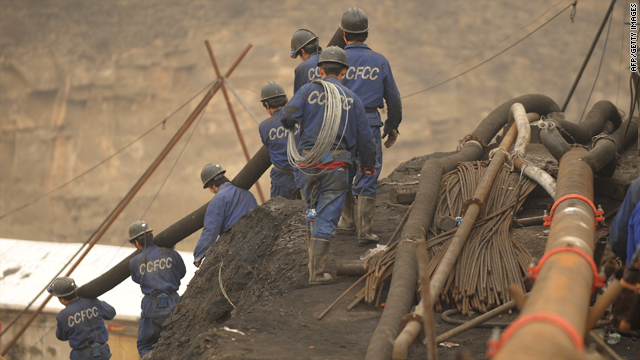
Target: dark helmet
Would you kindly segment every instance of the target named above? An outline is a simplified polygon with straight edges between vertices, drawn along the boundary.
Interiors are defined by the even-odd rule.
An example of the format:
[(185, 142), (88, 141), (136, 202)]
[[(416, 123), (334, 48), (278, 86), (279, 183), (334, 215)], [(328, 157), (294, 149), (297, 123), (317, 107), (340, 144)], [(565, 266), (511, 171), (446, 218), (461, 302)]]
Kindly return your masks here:
[(363, 10), (357, 8), (351, 8), (343, 14), (340, 25), (340, 29), (348, 33), (363, 33), (369, 31), (368, 18), (366, 14)]
[(346, 52), (338, 46), (330, 46), (324, 50), (321, 54), (318, 61), (317, 65), (319, 66), (323, 63), (328, 62), (338, 63), (348, 67), (348, 58)]
[(201, 179), (203, 183), (203, 187), (205, 190), (208, 186), (210, 181), (215, 180), (223, 175), (227, 172), (220, 165), (214, 164), (208, 164), (203, 167), (201, 174)]
[(57, 277), (51, 284), (47, 289), (49, 293), (53, 293), (53, 296), (60, 297), (65, 297), (71, 295), (76, 292), (77, 288), (78, 288), (73, 279), (69, 277)]
[(261, 103), (269, 99), (274, 98), (280, 96), (286, 96), (284, 88), (281, 85), (274, 81), (270, 81), (263, 86), (261, 90)]
[(133, 242), (136, 238), (146, 233), (151, 232), (153, 231), (145, 221), (138, 220), (133, 223), (132, 224), (129, 229), (129, 242)]
[(306, 29), (298, 29), (293, 35), (291, 41), (291, 49), (293, 54), (297, 56), (298, 51), (313, 40), (318, 38), (314, 33)]

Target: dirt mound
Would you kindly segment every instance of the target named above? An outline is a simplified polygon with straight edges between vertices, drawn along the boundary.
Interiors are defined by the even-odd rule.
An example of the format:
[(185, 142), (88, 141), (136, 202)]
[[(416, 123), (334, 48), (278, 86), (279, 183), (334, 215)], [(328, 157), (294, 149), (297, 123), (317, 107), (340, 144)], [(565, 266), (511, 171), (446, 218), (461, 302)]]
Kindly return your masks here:
[[(218, 239), (206, 255), (206, 259), (189, 284), (179, 306), (175, 309), (155, 350), (152, 359), (176, 359), (199, 358), (211, 345), (206, 334), (213, 331), (211, 326), (216, 322), (222, 322), (237, 313), (249, 311), (256, 300), (270, 295), (282, 289), (293, 289), (307, 284), (305, 222), (303, 216), (304, 203), (300, 201), (289, 201), (277, 197), (256, 208), (244, 216)], [(230, 300), (235, 305), (235, 309), (225, 297), (220, 282)]]

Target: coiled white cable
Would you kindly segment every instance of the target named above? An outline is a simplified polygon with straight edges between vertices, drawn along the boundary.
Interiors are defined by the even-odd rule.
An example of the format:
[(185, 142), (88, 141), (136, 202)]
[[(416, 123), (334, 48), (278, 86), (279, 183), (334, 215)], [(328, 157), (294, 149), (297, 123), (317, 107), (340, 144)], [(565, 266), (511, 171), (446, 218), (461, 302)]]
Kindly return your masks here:
[[(315, 144), (306, 156), (299, 154), (295, 141), (295, 130), (288, 130), (287, 157), (291, 166), (300, 168), (309, 167), (319, 162), (327, 152), (331, 150), (332, 145), (335, 140), (339, 130), (343, 107), (343, 102), (346, 103), (346, 95), (343, 90), (334, 84), (320, 79), (316, 79), (311, 82), (322, 84), (326, 96), (326, 100), (324, 110), (323, 122)], [(348, 121), (348, 111), (344, 128), (338, 144), (341, 142), (347, 127)]]

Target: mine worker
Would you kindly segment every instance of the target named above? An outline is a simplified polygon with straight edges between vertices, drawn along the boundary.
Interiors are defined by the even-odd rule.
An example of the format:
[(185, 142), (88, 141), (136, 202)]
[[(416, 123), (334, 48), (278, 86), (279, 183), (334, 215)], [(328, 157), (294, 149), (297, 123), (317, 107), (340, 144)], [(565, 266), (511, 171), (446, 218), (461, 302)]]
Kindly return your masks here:
[(628, 254), (628, 249), (631, 244), (628, 244), (629, 228), (630, 220), (635, 209), (638, 203), (640, 203), (640, 178), (633, 180), (628, 189), (622, 204), (617, 213), (610, 227), (610, 245), (615, 254), (625, 261), (633, 254), (635, 247)]
[[(329, 254), (330, 240), (334, 238), (344, 201), (349, 177), (349, 167), (354, 166), (352, 153), (357, 147), (361, 170), (371, 175), (375, 175), (375, 143), (366, 119), (364, 107), (360, 99), (340, 82), (348, 69), (348, 61), (346, 53), (338, 47), (328, 47), (320, 56), (318, 64), (322, 80), (317, 79), (301, 88), (285, 107), (282, 123), (289, 130), (290, 136), (297, 123), (300, 127), (300, 142), (295, 153), (304, 197), (306, 204), (310, 230), (308, 241), (309, 255), (309, 284), (325, 283), (332, 280), (331, 275), (323, 272)], [(308, 155), (303, 157), (297, 150)]]
[(242, 216), (257, 206), (257, 202), (254, 196), (249, 191), (236, 187), (223, 175), (227, 172), (220, 165), (214, 164), (206, 164), (201, 171), (201, 179), (203, 183), (203, 188), (208, 189), (215, 195), (208, 205), (204, 220), (204, 227), (199, 240), (194, 251), (194, 266), (199, 267), (208, 249), (214, 244), (217, 239), (226, 229), (230, 227)]
[[(402, 107), (400, 95), (393, 76), (388, 60), (382, 55), (372, 50), (364, 43), (368, 36), (369, 27), (367, 15), (360, 8), (351, 8), (344, 13), (340, 25), (346, 44), (344, 49), (349, 59), (349, 67), (342, 82), (361, 99), (364, 105), (367, 118), (376, 142), (376, 175), (363, 177), (361, 172), (356, 173), (357, 185), (353, 185), (353, 193), (357, 198), (357, 229), (359, 242), (363, 244), (377, 242), (378, 238), (371, 230), (374, 215), (377, 192), (377, 183), (382, 164), (382, 154), (381, 139), (388, 138), (384, 144), (386, 148), (391, 147), (396, 141), (398, 134), (398, 127), (402, 119)], [(354, 198), (349, 190), (338, 229), (352, 231), (356, 228), (354, 218)], [(386, 100), (388, 115), (381, 135), (380, 129), (383, 125), (378, 109), (383, 107)]]
[(87, 299), (79, 297), (76, 292), (77, 288), (74, 279), (67, 277), (57, 277), (48, 288), (48, 291), (58, 298), (61, 304), (65, 306), (56, 317), (57, 322), (56, 337), (62, 341), (68, 341), (71, 348), (70, 359), (93, 359), (106, 360), (111, 358), (110, 348), (108, 344), (108, 334), (103, 320), (112, 320), (116, 314), (115, 309), (106, 302), (95, 299)]
[(141, 252), (128, 261), (132, 280), (139, 285), (144, 296), (141, 303), (141, 313), (137, 341), (137, 349), (141, 357), (153, 350), (153, 345), (159, 340), (163, 323), (170, 314), (180, 299), (178, 292), (180, 281), (186, 274), (186, 267), (180, 254), (171, 248), (160, 247), (154, 244), (152, 230), (146, 222), (138, 220), (129, 227), (129, 242)]
[[(283, 87), (274, 81), (270, 81), (263, 86), (261, 90), (261, 101), (265, 109), (270, 117), (259, 124), (259, 131), (262, 142), (269, 151), (270, 156), (273, 167), (270, 172), (271, 184), (271, 198), (280, 196), (290, 199), (300, 199), (300, 191), (295, 180), (292, 167), (289, 163), (287, 155), (287, 146), (288, 136), (280, 121), (283, 113), (282, 109), (286, 104), (288, 100)], [(295, 135), (300, 135), (297, 131)]]
[(317, 66), (318, 58), (323, 50), (319, 45), (317, 36), (311, 31), (304, 29), (298, 29), (293, 35), (291, 41), (291, 52), (290, 57), (294, 59), (299, 56), (302, 62), (302, 63), (297, 66), (294, 72), (294, 94), (304, 85), (312, 81), (313, 79), (320, 78), (320, 74)]

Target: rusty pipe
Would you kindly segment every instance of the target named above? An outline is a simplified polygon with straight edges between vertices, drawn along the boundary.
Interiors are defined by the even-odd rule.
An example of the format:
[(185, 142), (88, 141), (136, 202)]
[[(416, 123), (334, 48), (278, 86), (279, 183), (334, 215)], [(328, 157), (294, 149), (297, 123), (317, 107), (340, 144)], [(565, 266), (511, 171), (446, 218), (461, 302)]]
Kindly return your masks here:
[(609, 306), (613, 303), (623, 290), (624, 288), (618, 279), (614, 279), (608, 286), (604, 293), (600, 296), (594, 305), (589, 310), (585, 327), (584, 332), (587, 333), (594, 327), (596, 323), (604, 314)]
[(367, 267), (367, 262), (363, 260), (337, 260), (337, 267), (336, 276), (361, 276), (366, 274), (368, 270)]
[[(592, 270), (588, 262), (578, 254), (566, 251), (557, 253), (548, 258), (540, 270), (536, 281), (522, 310), (521, 316), (538, 313), (550, 313), (562, 318), (582, 336), (585, 328), (593, 277)], [(553, 358), (570, 359), (580, 359), (582, 355), (577, 351), (576, 346), (562, 328), (555, 324), (544, 322), (532, 322), (517, 329), (498, 352), (494, 359), (549, 359)], [(582, 250), (589, 257), (593, 256), (594, 212), (588, 203), (579, 199), (568, 199), (558, 204), (554, 213), (546, 248), (547, 252), (558, 247), (569, 246)], [(586, 154), (586, 149), (574, 148), (561, 157), (557, 187), (556, 200), (566, 195), (577, 194), (593, 201), (593, 173), (591, 168), (580, 158)]]
[[(448, 247), (430, 281), (430, 303), (434, 303), (439, 295), (474, 225), (476, 220), (480, 216), (487, 196), (499, 171), (503, 164), (507, 153), (516, 139), (517, 127), (512, 125), (501, 142), (498, 151), (496, 151), (480, 181), (477, 186), (472, 199), (467, 200), (468, 207), (456, 232), (452, 238)], [(420, 321), (413, 320), (408, 322), (394, 342), (392, 359), (397, 360), (406, 359), (408, 355), (408, 348), (418, 335), (422, 328)], [(422, 319), (425, 311), (423, 300), (417, 306), (415, 312)], [(415, 240), (419, 244), (425, 241), (423, 237)], [(426, 259), (418, 259), (419, 262)]]
[(424, 330), (426, 351), (428, 360), (437, 360), (438, 358), (435, 323), (433, 312), (433, 304), (430, 300), (430, 280), (428, 270), (428, 265), (426, 260), (428, 257), (428, 249), (425, 241), (421, 241), (416, 244), (416, 255), (418, 258), (420, 285), (420, 294), (422, 299), (426, 299), (427, 303), (422, 314), (422, 325)]

